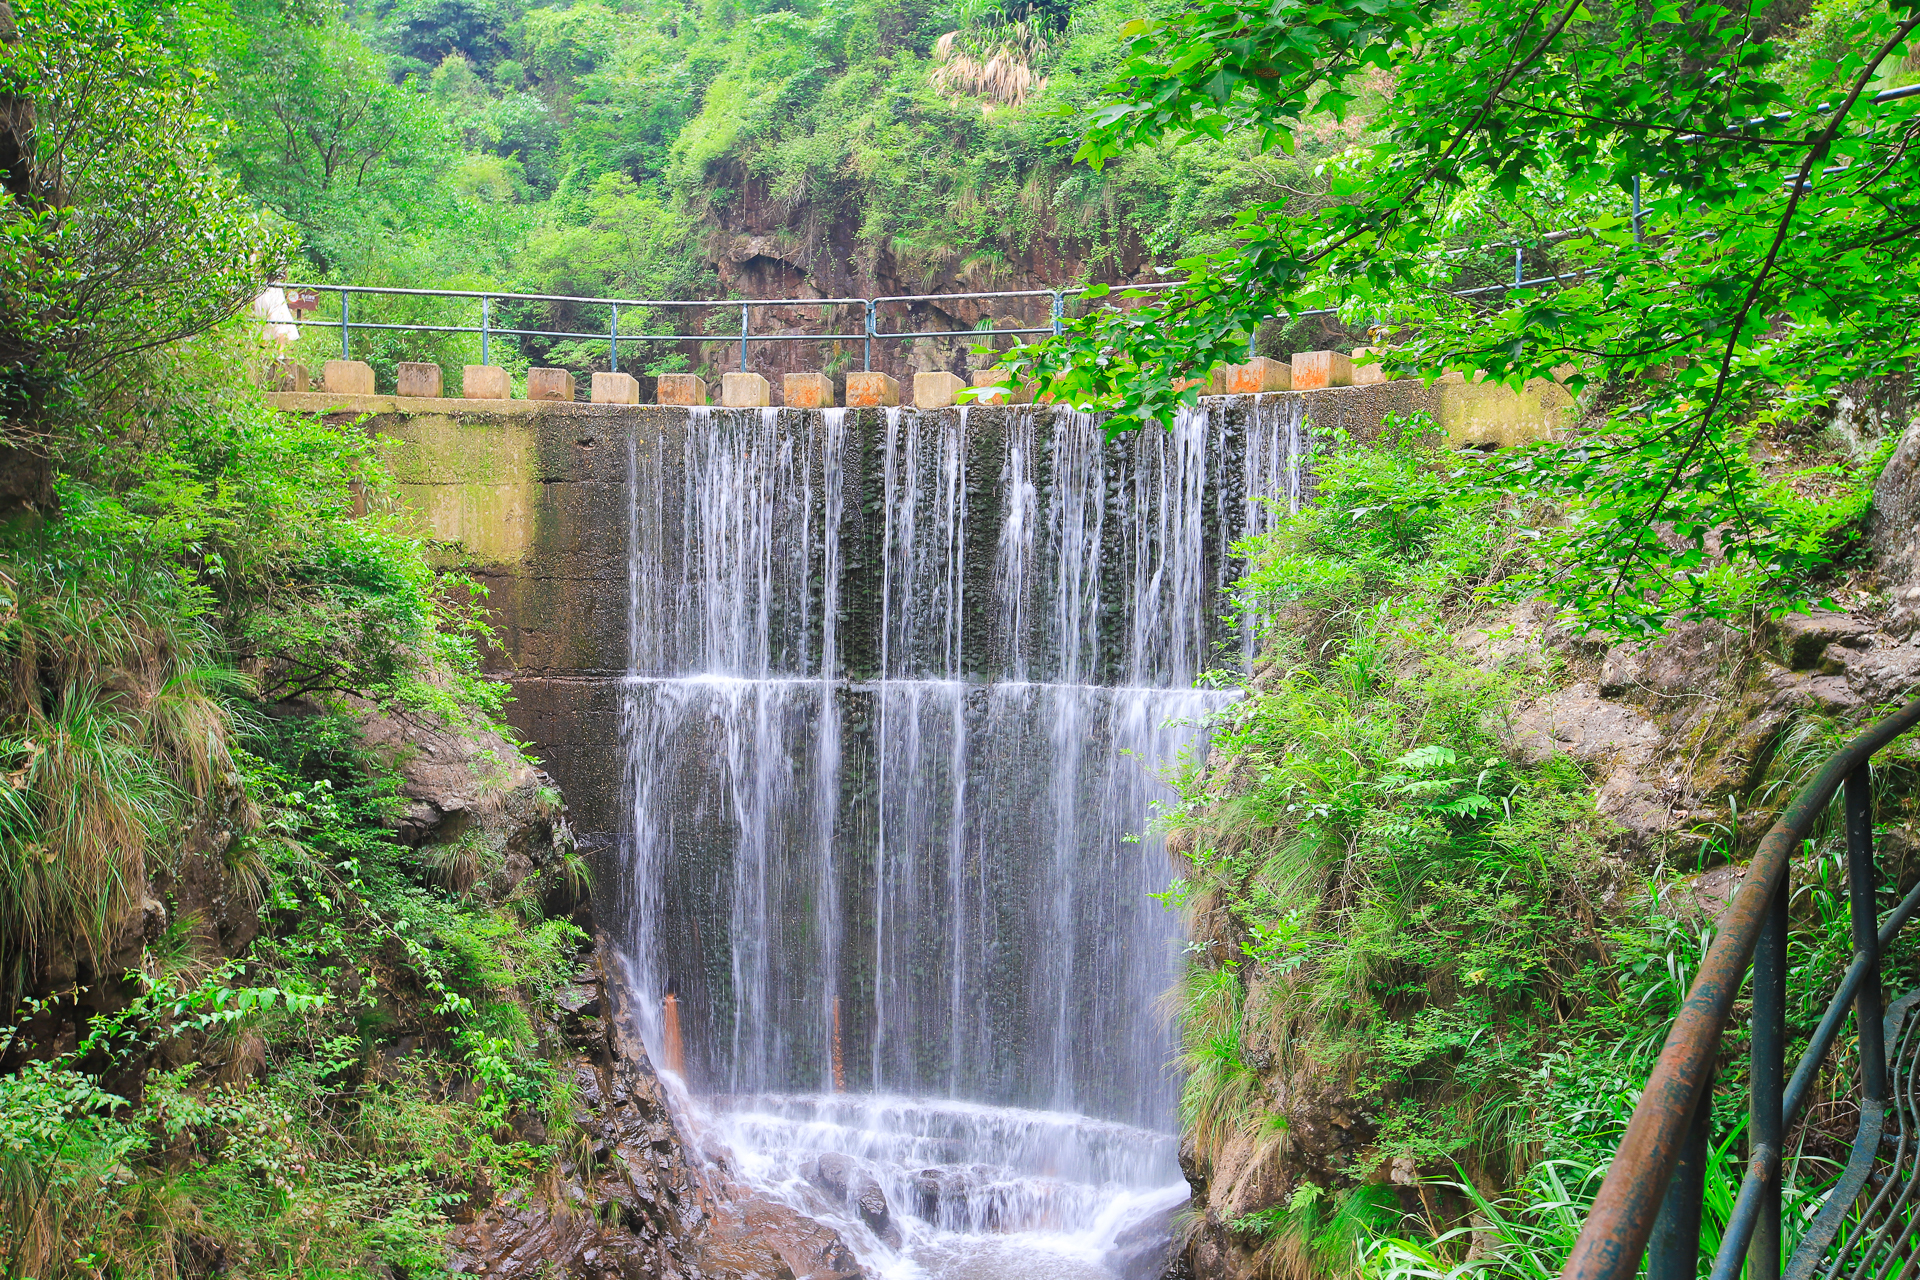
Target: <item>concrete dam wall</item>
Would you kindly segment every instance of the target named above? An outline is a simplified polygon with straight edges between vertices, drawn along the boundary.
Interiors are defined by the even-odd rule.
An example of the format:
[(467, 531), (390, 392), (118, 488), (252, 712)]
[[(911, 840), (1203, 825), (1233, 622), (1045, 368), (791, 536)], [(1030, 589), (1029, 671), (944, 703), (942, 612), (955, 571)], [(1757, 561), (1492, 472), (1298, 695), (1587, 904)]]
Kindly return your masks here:
[[(281, 409), (359, 421), (391, 442), (387, 457), (403, 497), (449, 563), (463, 565), (488, 588), (487, 609), (501, 640), (490, 665), (512, 679), (515, 700), (507, 715), (564, 788), (581, 830), (611, 833), (624, 827), (623, 762), (607, 751), (619, 738), (619, 682), (630, 669), (629, 551), (634, 457), (662, 457), (682, 447), (688, 408), (521, 401), (433, 400), (307, 392), (270, 395)], [(1514, 394), (1501, 388), (1397, 381), (1303, 392), (1202, 399), (1206, 410), (1235, 421), (1298, 404), (1303, 431), (1342, 430), (1359, 440), (1371, 438), (1389, 413), (1432, 412), (1454, 446), (1505, 446), (1529, 439), (1558, 424), (1566, 398), (1554, 389)], [(965, 411), (971, 440), (968, 482), (975, 492), (991, 478), (992, 452), (1011, 418), (1051, 422), (1051, 407), (975, 407)], [(871, 669), (879, 642), (876, 615), (857, 578), (841, 596), (846, 607), (868, 615), (841, 642), (854, 670)], [(868, 457), (885, 422), (885, 410), (848, 410), (848, 429)], [(778, 419), (797, 438), (819, 436), (822, 411), (778, 410)], [(943, 408), (924, 416), (957, 423), (961, 410)], [(972, 626), (961, 631), (969, 647), (984, 633)], [(862, 572), (857, 554), (846, 561), (849, 573)], [(716, 416), (763, 412), (713, 409)], [(976, 518), (972, 537), (989, 525)]]
[(920, 1204), (917, 1232), (897, 1241), (854, 1218), (838, 1224), (874, 1260), (917, 1247), (999, 1248), (1026, 1224), (1089, 1239), (1171, 1210), (1186, 1193), (1174, 1158), (1175, 1048), (1155, 1004), (1177, 974), (1179, 921), (1154, 898), (1173, 874), (1147, 823), (1175, 794), (1164, 773), (1202, 755), (1211, 717), (1233, 705), (1232, 688), (1195, 687), (1202, 671), (1243, 668), (1249, 656), (1230, 591), (1243, 566), (1234, 547), (1312, 497), (1311, 431), (1338, 428), (1365, 439), (1391, 414), (1427, 408), (1457, 440), (1506, 443), (1545, 424), (1547, 413), (1491, 388), (1400, 383), (1206, 400), (1167, 430), (1107, 438), (1094, 417), (1053, 407), (785, 410), (280, 397), (285, 408), (372, 414), (403, 492), (444, 555), (483, 581), (516, 697), (508, 714), (566, 791), (579, 828), (599, 840), (608, 939), (619, 952), (656, 1061), (681, 1064), (692, 1094), (717, 1110), (728, 1142), (771, 1187), (790, 1186), (826, 1154), (858, 1159), (892, 1204)]

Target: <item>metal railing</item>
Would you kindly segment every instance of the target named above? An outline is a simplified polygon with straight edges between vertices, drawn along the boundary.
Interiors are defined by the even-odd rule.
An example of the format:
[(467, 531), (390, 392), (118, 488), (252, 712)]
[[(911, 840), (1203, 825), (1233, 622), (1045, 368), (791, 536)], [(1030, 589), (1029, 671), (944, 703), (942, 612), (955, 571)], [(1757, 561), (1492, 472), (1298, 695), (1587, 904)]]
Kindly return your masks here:
[[(479, 335), (482, 364), (490, 363), (490, 341), (496, 337), (527, 337), (606, 342), (610, 369), (618, 372), (620, 344), (654, 341), (739, 342), (741, 370), (747, 370), (749, 343), (862, 341), (864, 369), (871, 370), (873, 342), (894, 339), (1060, 335), (1068, 317), (1068, 300), (1086, 292), (1087, 287), (1055, 289), (808, 299), (667, 300), (287, 282), (275, 282), (275, 288), (339, 295), (339, 320), (293, 320), (299, 327), (335, 330), (340, 334), (341, 359), (351, 359), (351, 334), (355, 331), (391, 331)], [(885, 329), (881, 323), (882, 306), (979, 300), (1048, 298), (1050, 316), (1045, 326), (962, 329)], [(353, 321), (352, 298), (359, 295), (479, 300), (479, 326)], [(557, 303), (609, 307), (609, 327), (603, 331), (551, 330), (495, 325), (493, 304), (501, 302)], [(739, 334), (708, 332), (621, 332), (620, 309), (739, 309)], [(859, 332), (795, 333), (752, 333), (754, 310), (862, 307), (864, 322)], [(1558, 285), (1585, 272), (1525, 278), (1522, 245), (1500, 243), (1479, 248), (1514, 249), (1514, 280), (1452, 291), (1456, 297)], [(1105, 298), (1106, 305), (1185, 283), (1179, 279), (1113, 286)], [(1283, 313), (1291, 320), (1335, 314), (1337, 307)], [(1257, 334), (1248, 334), (1249, 359), (1257, 353)]]
[[(350, 337), (353, 329), (479, 334), (482, 364), (489, 363), (491, 336), (538, 337), (609, 342), (609, 368), (618, 372), (620, 342), (669, 341), (712, 341), (722, 336), (715, 333), (620, 333), (619, 308), (740, 309), (740, 368), (746, 370), (749, 344), (757, 342), (863, 341), (863, 368), (871, 371), (873, 341), (977, 334), (983, 338), (1062, 333), (1066, 316), (1066, 299), (1085, 293), (1087, 288), (807, 299), (654, 300), (481, 291), (440, 290), (278, 282), (275, 287), (339, 294), (340, 320), (294, 320), (297, 326), (339, 329), (343, 359), (350, 359)], [(1051, 300), (1048, 326), (988, 329), (886, 330), (878, 326), (878, 308), (886, 304), (1043, 297)], [(480, 326), (460, 326), (353, 322), (350, 301), (354, 294), (479, 299), (481, 308)], [(608, 306), (611, 320), (607, 332), (554, 331), (492, 326), (491, 305), (498, 301), (556, 302)], [(865, 320), (859, 333), (789, 334), (752, 334), (751, 314), (754, 309), (827, 307), (859, 306)], [(1556, 285), (1592, 274), (1588, 271), (1524, 278), (1523, 244), (1516, 239), (1448, 251), (1448, 257), (1511, 247), (1515, 273), (1512, 281), (1449, 291), (1456, 297)], [(1108, 297), (1118, 300), (1147, 291), (1176, 287), (1184, 281), (1172, 280), (1114, 286)], [(1642, 182), (1636, 174), (1631, 186), (1631, 223), (1636, 241), (1643, 237)], [(1868, 100), (1872, 106), (1920, 95), (1920, 83), (1878, 92)], [(1285, 313), (1290, 320), (1336, 313), (1337, 307)], [(1577, 227), (1542, 235), (1541, 246), (1586, 229)], [(1249, 358), (1256, 354), (1257, 334), (1248, 334)], [(1791, 117), (1760, 117), (1752, 125)], [(1821, 104), (1816, 111), (1831, 111), (1831, 104)]]
[[(1827, 762), (1759, 843), (1742, 884), (1717, 922), (1713, 938), (1561, 1276), (1565, 1280), (1632, 1280), (1645, 1252), (1648, 1280), (1694, 1280), (1698, 1272), (1704, 1180), (1709, 1152), (1713, 1066), (1750, 960), (1753, 974), (1748, 1167), (1712, 1266), (1711, 1280), (1738, 1280), (1744, 1261), (1748, 1280), (1780, 1280), (1782, 1273), (1782, 1176), (1785, 1139), (1835, 1043), (1850, 1007), (1854, 1014), (1861, 1072), (1860, 1126), (1849, 1161), (1786, 1265), (1790, 1280), (1805, 1280), (1824, 1257), (1873, 1169), (1890, 1101), (1880, 957), (1920, 906), (1920, 884), (1883, 921), (1877, 920), (1870, 757), (1920, 722), (1920, 698), (1858, 735)], [(1790, 1080), (1785, 1078), (1785, 1019), (1790, 861), (1836, 794), (1844, 788), (1848, 897), (1855, 953)]]
[[(621, 332), (620, 311), (677, 309), (739, 310), (740, 368), (746, 370), (750, 343), (863, 341), (863, 368), (871, 370), (874, 340), (974, 336), (984, 338), (1062, 333), (1067, 314), (1067, 299), (1085, 292), (1084, 288), (831, 298), (683, 300), (645, 299), (278, 282), (272, 287), (339, 295), (339, 320), (293, 320), (298, 326), (338, 330), (343, 360), (350, 359), (351, 332), (369, 330), (476, 334), (480, 336), (482, 364), (490, 363), (490, 341), (496, 337), (530, 337), (607, 342), (610, 369), (618, 372), (620, 343), (737, 340), (730, 332)], [(885, 329), (880, 322), (882, 306), (934, 302), (1048, 298), (1049, 322), (1043, 326), (970, 329)], [(353, 321), (352, 298), (356, 295), (476, 299), (481, 303), (479, 326)], [(493, 324), (493, 304), (501, 302), (561, 303), (610, 308), (609, 329), (591, 332), (520, 328)], [(780, 309), (799, 310), (831, 307), (861, 307), (865, 320), (859, 333), (753, 333), (752, 318), (754, 310)], [(1109, 296), (1118, 300), (1130, 294), (1174, 287), (1182, 281), (1172, 280), (1115, 287)]]

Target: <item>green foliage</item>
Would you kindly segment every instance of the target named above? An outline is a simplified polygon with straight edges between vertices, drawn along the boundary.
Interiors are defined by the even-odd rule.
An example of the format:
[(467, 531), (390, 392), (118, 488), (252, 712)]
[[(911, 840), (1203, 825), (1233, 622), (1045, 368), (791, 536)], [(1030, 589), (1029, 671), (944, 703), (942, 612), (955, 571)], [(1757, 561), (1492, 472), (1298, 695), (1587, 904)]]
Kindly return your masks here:
[(1239, 1022), (1255, 1027), (1287, 1069), (1332, 1073), (1385, 1104), (1381, 1150), (1426, 1162), (1455, 1159), (1497, 1173), (1522, 1161), (1512, 1105), (1565, 1001), (1583, 1002), (1585, 983), (1610, 950), (1595, 928), (1601, 825), (1579, 770), (1511, 761), (1494, 730), (1495, 717), (1525, 686), (1525, 674), (1471, 666), (1453, 646), (1449, 629), (1498, 566), (1514, 532), (1510, 516), (1470, 490), (1462, 501), (1449, 489), (1421, 423), (1403, 423), (1397, 444), (1335, 453), (1319, 478), (1319, 500), (1254, 544), (1239, 603), (1268, 619), (1266, 670), (1254, 694), (1214, 736), (1212, 773), (1189, 781), (1173, 822), (1194, 821), (1194, 877), (1175, 896), (1210, 895), (1230, 912), (1236, 956), (1200, 958), (1189, 990), (1251, 983), (1244, 1010), (1217, 1002), (1213, 1018), (1188, 1018), (1189, 1120), (1208, 1117), (1203, 1145), (1214, 1150), (1235, 1130), (1215, 1117), (1236, 1112), (1241, 1129), (1257, 1120), (1244, 1106)]
[[(418, 856), (394, 844), (385, 826), (396, 788), (340, 716), (265, 718), (234, 759), (249, 794), (265, 811), (255, 841), (265, 845), (272, 876), (265, 900), (273, 925), (245, 958), (190, 977), (155, 976), (125, 1010), (94, 1021), (86, 1040), (61, 1059), (0, 1077), (0, 1181), (10, 1210), (0, 1216), (0, 1258), (52, 1278), (108, 1264), (120, 1275), (163, 1275), (175, 1248), (216, 1246), (251, 1269), (358, 1274), (371, 1262), (430, 1271), (442, 1265), (446, 1214), (479, 1189), (523, 1182), (552, 1163), (552, 1145), (520, 1136), (551, 1111), (556, 1084), (541, 1031), (554, 1020), (553, 991), (571, 975), (584, 934), (563, 919), (528, 922), (508, 904), (473, 896), (457, 898), (434, 886)], [(171, 1042), (203, 1060), (152, 1078), (137, 1108), (103, 1092), (81, 1064), (129, 1062)], [(232, 1082), (212, 1067), (250, 1051), (264, 1059), (260, 1077)]]
[(234, 126), (225, 132), (223, 158), (251, 194), (301, 228), (307, 251), (325, 264), (365, 254), (365, 237), (392, 225), (397, 211), (433, 208), (435, 179), (457, 153), (454, 132), (419, 92), (389, 82), (386, 64), (343, 19), (322, 7), (282, 6), (266, 0), (236, 5), (237, 22), (223, 27), (217, 51), (222, 110)]
[(1278, 1274), (1352, 1275), (1362, 1255), (1377, 1237), (1396, 1226), (1402, 1216), (1391, 1186), (1359, 1186), (1334, 1193), (1311, 1181), (1302, 1181), (1287, 1200), (1233, 1221), (1232, 1229), (1262, 1242), (1262, 1255), (1267, 1269)]
[[(1188, 1073), (1182, 1120), (1202, 1156), (1248, 1139), (1262, 1158), (1290, 1151), (1321, 1082), (1369, 1117), (1363, 1160), (1297, 1150), (1283, 1165), (1302, 1176), (1279, 1200), (1230, 1225), (1275, 1275), (1548, 1277), (1558, 1272), (1709, 941), (1711, 905), (1690, 882), (1695, 865), (1641, 869), (1599, 856), (1610, 833), (1595, 812), (1593, 786), (1572, 759), (1515, 760), (1497, 735), (1505, 708), (1559, 680), (1551, 650), (1503, 662), (1458, 643), (1469, 628), (1499, 636), (1485, 610), (1529, 551), (1526, 511), (1476, 479), (1491, 464), (1471, 457), (1445, 466), (1422, 422), (1400, 421), (1384, 443), (1327, 454), (1316, 502), (1252, 543), (1238, 604), (1264, 626), (1262, 667), (1247, 697), (1216, 730), (1209, 770), (1175, 774), (1181, 798), (1164, 816), (1187, 866), (1164, 899), (1202, 927), (1171, 1005), (1179, 1018)], [(1790, 1060), (1817, 1025), (1851, 949), (1839, 821), (1830, 813), (1793, 869), (1787, 1013)], [(1727, 821), (1696, 856), (1701, 867), (1735, 860), (1739, 814), (1784, 803), (1825, 761), (1846, 730), (1809, 718), (1786, 728), (1759, 783), (1732, 800)], [(1706, 1215), (1709, 1246), (1725, 1221), (1744, 1170), (1746, 1010), (1737, 1007), (1720, 1052)], [(1850, 1138), (1814, 1123), (1797, 1132), (1786, 1184), (1790, 1222), (1804, 1223)], [(1877, 764), (1882, 824), (1906, 824), (1914, 748), (1900, 745)], [(1843, 1059), (1821, 1075), (1809, 1114), (1846, 1116), (1853, 1067)], [(1405, 1188), (1402, 1209), (1380, 1202), (1343, 1233), (1326, 1233), (1349, 1196), (1358, 1208), (1383, 1174)], [(1907, 973), (1920, 941), (1906, 935), (1888, 962)], [(1879, 908), (1891, 911), (1904, 871), (1890, 864)]]
[[(1136, 11), (1114, 0), (1022, 6), (963, 5), (955, 12), (869, 0), (845, 6), (586, 2), (525, 8), (442, 0), (395, 6), (379, 24), (329, 4), (290, 0), (189, 0), (170, 44), (181, 63), (209, 67), (220, 158), (252, 197), (299, 228), (303, 281), (695, 297), (722, 293), (711, 271), (723, 235), (742, 225), (779, 226), (780, 256), (820, 280), (845, 274), (917, 281), (913, 288), (997, 287), (1004, 272), (1052, 261), (1095, 278), (1135, 267), (1141, 244), (1160, 262), (1218, 244), (1240, 205), (1264, 192), (1323, 188), (1311, 161), (1339, 147), (1340, 128), (1306, 141), (1299, 159), (1262, 157), (1241, 146), (1155, 147), (1097, 173), (1068, 168), (1061, 115), (1089, 102), (1125, 53), (1117, 31)], [(398, 360), (429, 360), (451, 368), (481, 359), (477, 336), (359, 331), (348, 346), (386, 381)], [(532, 363), (605, 368), (605, 345), (527, 337), (490, 343), (488, 358), (517, 371)], [(364, 296), (354, 301), (355, 318), (381, 324), (476, 324), (477, 304)], [(533, 330), (601, 330), (608, 317), (538, 304), (496, 309), (496, 324)], [(634, 311), (622, 328), (697, 333), (714, 317)], [(684, 352), (635, 346), (625, 366), (664, 369)], [(293, 353), (312, 361), (333, 336), (313, 328)], [(337, 318), (336, 298), (323, 293), (318, 322)], [(816, 354), (825, 366), (846, 357), (830, 345)]]
[[(1543, 553), (1529, 579), (1594, 628), (1641, 633), (1667, 621), (1805, 601), (1860, 511), (1860, 471), (1841, 495), (1784, 479), (1755, 460), (1747, 424), (1778, 401), (1830, 400), (1846, 381), (1904, 370), (1913, 355), (1910, 266), (1913, 98), (1875, 105), (1872, 95), (1901, 74), (1919, 16), (1908, 6), (1822, 5), (1806, 24), (1772, 6), (1729, 14), (1620, 6), (1391, 3), (1351, 0), (1280, 11), (1229, 0), (1133, 24), (1130, 58), (1082, 123), (1080, 157), (1095, 165), (1169, 138), (1242, 139), (1265, 153), (1288, 147), (1324, 113), (1340, 116), (1369, 68), (1391, 72), (1394, 90), (1367, 119), (1370, 140), (1327, 162), (1328, 200), (1262, 199), (1241, 207), (1234, 245), (1190, 259), (1183, 287), (1140, 308), (1088, 314), (1065, 340), (1015, 351), (1010, 365), (1035, 373), (1067, 402), (1119, 409), (1116, 428), (1172, 418), (1181, 372), (1234, 358), (1261, 322), (1319, 305), (1398, 334), (1389, 362), (1406, 373), (1479, 372), (1515, 384), (1572, 365), (1571, 385), (1605, 387), (1595, 414), (1573, 439), (1537, 447), (1511, 465), (1509, 489), (1559, 505), (1563, 519), (1538, 531)], [(1499, 287), (1516, 238), (1540, 287)], [(1645, 197), (1636, 227), (1629, 191)], [(1495, 284), (1460, 298), (1449, 289)]]
[[(13, 266), (89, 272), (81, 295), (51, 304), (55, 330), (10, 330), (16, 391), (53, 466), (54, 506), (0, 528), (0, 1053), (14, 1069), (0, 1079), (0, 1272), (41, 1277), (168, 1276), (224, 1265), (253, 1274), (433, 1274), (448, 1210), (551, 1165), (542, 1127), (553, 1085), (553, 989), (571, 974), (583, 935), (567, 921), (542, 918), (537, 883), (506, 902), (487, 885), (455, 897), (392, 834), (396, 779), (361, 747), (350, 708), (491, 727), (504, 691), (479, 673), (478, 585), (436, 570), (394, 495), (374, 439), (357, 425), (282, 417), (259, 402), (254, 344), (230, 330), (177, 340), (222, 318), (276, 271), (284, 242), (213, 169), (199, 76), (170, 61), (196, 38), (222, 56), (241, 57), (220, 27), (146, 25), (137, 11), (29, 6), (1, 70), (40, 112), (40, 186), (6, 206)], [(332, 90), (299, 70), (355, 47), (339, 27), (287, 42), (288, 94), (315, 109)], [(267, 6), (251, 16), (299, 34), (339, 16)], [(299, 173), (314, 131), (289, 114), (293, 151), (260, 172)], [(364, 84), (359, 124), (375, 127), (395, 88)], [(189, 888), (212, 879), (221, 919), (205, 919)], [(261, 929), (244, 954), (224, 959), (228, 928)], [(180, 1066), (138, 1083), (153, 1057)]]
[(16, 435), (44, 433), (56, 418), (74, 413), (77, 385), (116, 361), (215, 326), (246, 305), (262, 276), (276, 271), (291, 245), (214, 165), (200, 78), (172, 65), (157, 24), (129, 19), (108, 0), (25, 0), (14, 6), (22, 38), (0, 47), (0, 94), (15, 95), (33, 105), (32, 155), (24, 157), (19, 187), (0, 191), (0, 410)]

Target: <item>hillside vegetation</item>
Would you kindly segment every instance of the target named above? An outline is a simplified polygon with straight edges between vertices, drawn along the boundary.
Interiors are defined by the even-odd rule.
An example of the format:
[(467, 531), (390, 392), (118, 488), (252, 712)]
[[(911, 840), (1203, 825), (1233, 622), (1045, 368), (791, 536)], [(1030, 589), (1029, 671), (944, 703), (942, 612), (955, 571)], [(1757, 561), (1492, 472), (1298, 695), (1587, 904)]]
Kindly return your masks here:
[[(1152, 149), (1099, 173), (1069, 167), (1078, 112), (1114, 71), (1134, 7), (1114, 0), (1013, 5), (887, 0), (762, 4), (587, 0), (543, 6), (515, 0), (352, 0), (192, 0), (151, 14), (182, 62), (207, 69), (206, 101), (222, 164), (253, 199), (287, 221), (299, 237), (291, 272), (303, 281), (647, 298), (836, 296), (1064, 286), (1153, 276), (1198, 249), (1219, 247), (1234, 210), (1251, 200), (1316, 198), (1315, 163), (1349, 135), (1330, 120), (1292, 156), (1263, 156), (1236, 142)], [(479, 362), (478, 339), (358, 334), (353, 352), (386, 371), (397, 358)], [(606, 345), (531, 339), (492, 347), (495, 362), (606, 368)], [(357, 319), (477, 324), (475, 305), (363, 300)], [(605, 330), (606, 312), (543, 304), (497, 309), (494, 324)], [(622, 355), (626, 368), (661, 372), (706, 358), (683, 347), (661, 344)], [(333, 336), (316, 331), (296, 353), (319, 361)], [(667, 315), (626, 313), (623, 328), (669, 323)], [(737, 332), (738, 313), (696, 320)]]
[[(30, 102), (39, 145), (4, 173), (0, 393), (9, 509), (0, 525), (0, 1127), (0, 1273), (10, 1277), (437, 1274), (448, 1214), (551, 1165), (572, 1117), (550, 1063), (563, 1047), (554, 992), (575, 978), (586, 934), (573, 919), (584, 876), (554, 792), (499, 730), (502, 687), (479, 674), (486, 629), (465, 582), (439, 570), (399, 509), (374, 444), (354, 426), (282, 417), (259, 397), (257, 327), (228, 323), (290, 247), (216, 163), (200, 78), (111, 4), (20, 4), (21, 41), (0, 46), (0, 86)], [(400, 840), (413, 743), (462, 743), (475, 821)]]

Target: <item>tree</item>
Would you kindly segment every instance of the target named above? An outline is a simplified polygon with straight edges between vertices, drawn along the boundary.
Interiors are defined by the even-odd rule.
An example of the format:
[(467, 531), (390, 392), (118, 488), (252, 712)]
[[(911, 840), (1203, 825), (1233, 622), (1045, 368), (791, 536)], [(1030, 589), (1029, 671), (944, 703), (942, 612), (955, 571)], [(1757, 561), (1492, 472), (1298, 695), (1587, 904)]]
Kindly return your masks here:
[[(1226, 0), (1134, 25), (1125, 71), (1087, 118), (1076, 158), (1095, 166), (1160, 138), (1249, 136), (1260, 149), (1290, 149), (1292, 133), (1316, 113), (1340, 115), (1361, 76), (1392, 77), (1373, 141), (1327, 167), (1335, 200), (1296, 214), (1283, 199), (1244, 210), (1233, 249), (1182, 264), (1190, 274), (1170, 297), (1078, 319), (1065, 339), (1016, 351), (1011, 362), (1045, 377), (1058, 397), (1118, 409), (1120, 427), (1166, 420), (1195, 393), (1174, 383), (1193, 369), (1244, 357), (1248, 333), (1264, 319), (1321, 305), (1401, 332), (1391, 362), (1404, 372), (1474, 371), (1516, 383), (1573, 364), (1573, 386), (1604, 379), (1607, 411), (1570, 441), (1531, 451), (1512, 465), (1511, 482), (1560, 505), (1567, 519), (1543, 530), (1538, 582), (1589, 625), (1622, 632), (1799, 597), (1862, 503), (1810, 501), (1753, 462), (1744, 428), (1759, 413), (1821, 398), (1849, 379), (1909, 369), (1920, 302), (1910, 241), (1920, 228), (1920, 98), (1880, 94), (1895, 78), (1920, 15), (1909, 0), (1887, 6), (1681, 3), (1636, 6), (1552, 0), (1517, 7), (1498, 0)], [(1492, 256), (1511, 271), (1516, 244), (1530, 284), (1453, 297)]]
[(506, 16), (497, 5), (484, 0), (399, 0), (387, 17), (392, 46), (406, 55), (434, 66), (450, 53), (461, 52), (486, 70), (505, 52), (501, 32)]
[(389, 81), (385, 60), (367, 48), (359, 35), (337, 16), (262, 6), (234, 27), (219, 73), (226, 111), (236, 126), (228, 132), (224, 156), (246, 190), (303, 229), (306, 247), (323, 269), (342, 252), (338, 240), (352, 240), (368, 221), (368, 206), (383, 203), (430, 204), (432, 184), (458, 154), (453, 135), (424, 94)]
[(17, 0), (21, 40), (0, 46), (0, 99), (32, 106), (30, 118), (16, 104), (13, 135), (24, 158), (19, 182), (0, 192), (0, 428), (12, 453), (0, 462), (0, 510), (47, 503), (48, 443), (54, 432), (76, 428), (77, 388), (114, 364), (211, 328), (238, 313), (283, 263), (291, 239), (251, 206), (213, 162), (209, 122), (199, 113), (199, 77), (181, 70), (161, 52), (150, 29), (127, 21), (108, 0)]

